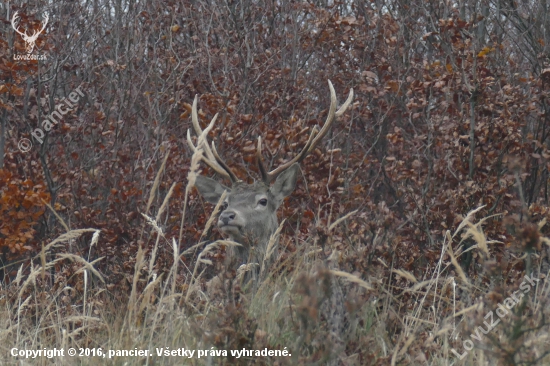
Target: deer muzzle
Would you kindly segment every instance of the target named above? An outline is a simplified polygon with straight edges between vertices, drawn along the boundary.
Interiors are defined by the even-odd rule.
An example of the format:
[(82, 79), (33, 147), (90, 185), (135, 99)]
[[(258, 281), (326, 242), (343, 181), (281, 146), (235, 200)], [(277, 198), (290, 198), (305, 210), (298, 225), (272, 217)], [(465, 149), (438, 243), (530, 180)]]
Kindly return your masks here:
[(218, 227), (223, 233), (232, 237), (241, 236), (242, 234), (242, 230), (245, 224), (241, 218), (236, 211), (230, 210), (224, 210), (220, 215), (218, 222)]

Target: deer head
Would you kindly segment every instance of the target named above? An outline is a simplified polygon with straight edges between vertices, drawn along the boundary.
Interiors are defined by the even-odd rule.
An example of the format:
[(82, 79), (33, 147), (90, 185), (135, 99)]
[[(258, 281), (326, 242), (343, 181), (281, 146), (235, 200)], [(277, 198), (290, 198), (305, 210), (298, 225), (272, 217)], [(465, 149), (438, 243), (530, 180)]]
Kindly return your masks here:
[[(291, 194), (295, 187), (299, 169), (299, 164), (318, 144), (328, 132), (336, 116), (342, 115), (350, 104), (353, 98), (353, 89), (350, 90), (349, 97), (340, 109), (336, 111), (337, 104), (336, 95), (332, 83), (328, 80), (331, 97), (330, 109), (324, 125), (320, 130), (316, 126), (312, 131), (304, 148), (291, 160), (271, 171), (267, 172), (263, 163), (261, 154), (262, 146), (260, 137), (257, 144), (256, 159), (262, 180), (251, 184), (241, 181), (220, 157), (213, 143), (211, 149), (206, 142), (202, 145), (203, 151), (202, 160), (220, 175), (232, 182), (231, 187), (227, 187), (212, 179), (204, 176), (198, 176), (195, 185), (205, 200), (213, 204), (217, 204), (223, 192), (228, 191), (217, 224), (221, 232), (231, 240), (243, 244), (242, 248), (237, 249), (234, 258), (238, 265), (245, 263), (262, 263), (265, 257), (268, 242), (278, 226), (276, 211), (282, 203), (285, 197)], [(192, 107), (192, 124), (196, 134), (200, 136), (203, 132), (198, 122), (197, 109), (197, 96)], [(197, 148), (191, 140), (190, 131), (188, 129), (187, 138), (188, 145), (194, 153)], [(217, 117), (217, 113), (209, 124), (211, 129)]]
[(27, 35), (26, 32), (22, 32), (18, 30), (17, 19), (19, 18), (16, 11), (12, 18), (11, 23), (13, 28), (17, 33), (21, 35), (23, 39), (26, 43), (26, 53), (31, 54), (35, 46), (36, 41), (38, 37), (44, 30), (48, 22), (49, 18), (47, 14), (46, 14), (42, 23), (42, 27), (39, 31), (34, 31), (31, 36)]

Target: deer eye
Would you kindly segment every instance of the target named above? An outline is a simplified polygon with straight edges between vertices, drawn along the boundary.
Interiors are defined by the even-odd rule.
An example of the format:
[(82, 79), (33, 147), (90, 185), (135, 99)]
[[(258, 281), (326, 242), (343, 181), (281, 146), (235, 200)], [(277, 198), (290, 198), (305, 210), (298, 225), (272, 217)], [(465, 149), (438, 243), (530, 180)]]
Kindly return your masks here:
[(221, 208), (223, 209), (221, 210), (226, 210), (228, 208), (228, 204), (229, 203), (225, 202), (223, 203)]
[(266, 198), (262, 198), (258, 203), (263, 206), (266, 206), (267, 204), (267, 200)]

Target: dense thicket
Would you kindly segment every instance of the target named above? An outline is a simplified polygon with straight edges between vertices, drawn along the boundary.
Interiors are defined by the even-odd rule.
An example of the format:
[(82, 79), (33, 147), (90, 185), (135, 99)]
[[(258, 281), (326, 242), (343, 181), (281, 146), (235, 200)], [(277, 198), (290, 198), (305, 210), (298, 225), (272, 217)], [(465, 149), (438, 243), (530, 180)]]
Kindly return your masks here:
[[(535, 224), (548, 216), (550, 48), (550, 6), (544, 1), (391, 1), (121, 1), (45, 1), (24, 5), (3, 2), (0, 47), (0, 216), (0, 246), (5, 264), (32, 257), (53, 238), (71, 228), (98, 228), (102, 239), (90, 249), (90, 236), (67, 249), (90, 259), (106, 256), (98, 266), (110, 283), (124, 283), (132, 277), (138, 245), (152, 249), (156, 235), (145, 228), (142, 213), (155, 216), (172, 183), (177, 183), (169, 206), (159, 221), (167, 238), (179, 238), (184, 193), (191, 154), (185, 141), (192, 101), (199, 94), (200, 121), (206, 125), (217, 111), (221, 115), (210, 137), (241, 179), (251, 181), (259, 176), (253, 161), (256, 137), (263, 136), (265, 158), (273, 167), (290, 158), (306, 143), (310, 129), (323, 123), (329, 104), (327, 79), (333, 81), (341, 103), (351, 87), (355, 92), (353, 107), (335, 123), (326, 141), (302, 165), (303, 177), (279, 214), (287, 219), (284, 234), (290, 238), (286, 251), (290, 253), (319, 233), (318, 227), (353, 210), (360, 210), (339, 235), (335, 247), (343, 253), (340, 269), (366, 277), (400, 267), (420, 278), (433, 269), (441, 254), (441, 242), (447, 230), (454, 231), (466, 213), (482, 205), (481, 217), (496, 215), (485, 222), (483, 231), (496, 242), (488, 246), (504, 283), (511, 283), (524, 274), (525, 263), (514, 259), (529, 251), (544, 256)], [(198, 243), (210, 210), (194, 191), (190, 199), (180, 248), (184, 249)], [(42, 145), (29, 134), (79, 85), (86, 95), (47, 135)], [(9, 23), (15, 11), (20, 11), (20, 29), (39, 29), (44, 12), (50, 14), (46, 30), (38, 37), (34, 53), (47, 55), (44, 61), (13, 60), (13, 54), (24, 54), (26, 44)], [(465, 271), (482, 283), (491, 281), (483, 256), (474, 251), (459, 258)], [(168, 245), (159, 249), (158, 273), (169, 269), (174, 258)], [(153, 204), (147, 212), (147, 201), (158, 169), (169, 153)], [(29, 138), (34, 146), (26, 154), (17, 149), (20, 138)], [(68, 225), (66, 229), (45, 205), (46, 201)], [(69, 277), (71, 267), (60, 262), (57, 270)], [(18, 266), (6, 267), (5, 277), (13, 276)], [(182, 258), (190, 266), (195, 257)]]

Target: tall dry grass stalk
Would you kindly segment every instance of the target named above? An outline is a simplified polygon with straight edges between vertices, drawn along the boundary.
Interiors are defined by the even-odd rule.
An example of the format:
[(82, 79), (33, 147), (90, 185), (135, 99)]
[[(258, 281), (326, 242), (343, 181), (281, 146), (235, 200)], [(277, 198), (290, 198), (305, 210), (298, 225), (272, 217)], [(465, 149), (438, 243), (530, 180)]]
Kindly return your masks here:
[(270, 237), (261, 265), (259, 279), (263, 278), (264, 273), (269, 262), (274, 252), (276, 251), (279, 240), (279, 236), (286, 220), (287, 219), (283, 219), (274, 233)]
[(189, 297), (194, 290), (194, 286), (199, 279), (201, 276), (197, 276), (197, 272), (199, 265), (203, 264), (210, 265), (213, 263), (204, 257), (215, 249), (222, 245), (230, 247), (238, 247), (242, 245), (233, 241), (225, 240), (219, 240), (207, 245), (199, 254), (196, 261), (193, 272), (190, 279), (189, 284), (185, 298), (185, 302), (188, 302)]
[(163, 173), (169, 156), (169, 151), (165, 156), (161, 165), (156, 175), (152, 188), (150, 192), (145, 211), (145, 213), (148, 213), (156, 194), (156, 192), (160, 184), (160, 178), (162, 174)]
[[(180, 230), (179, 234), (178, 243), (181, 243), (183, 231), (183, 227), (185, 220), (185, 216), (188, 200), (188, 196), (190, 191), (194, 186), (196, 181), (197, 173), (200, 168), (200, 161), (203, 160), (203, 156), (205, 149), (208, 153), (210, 150), (203, 148), (207, 142), (207, 136), (213, 127), (217, 118), (217, 114), (211, 121), (211, 122), (203, 131), (198, 137), (198, 140), (196, 145), (197, 147), (193, 152), (190, 169), (188, 173), (188, 182), (186, 186), (185, 192), (184, 203), (182, 213), (182, 218), (180, 224)], [(191, 139), (189, 131), (188, 132), (187, 140)], [(214, 162), (214, 158), (209, 156), (210, 160)]]

